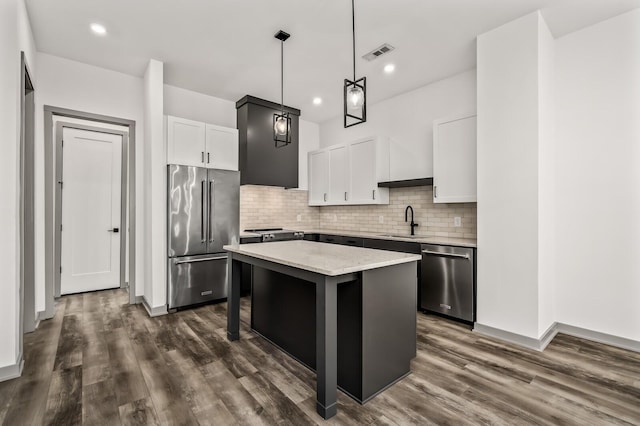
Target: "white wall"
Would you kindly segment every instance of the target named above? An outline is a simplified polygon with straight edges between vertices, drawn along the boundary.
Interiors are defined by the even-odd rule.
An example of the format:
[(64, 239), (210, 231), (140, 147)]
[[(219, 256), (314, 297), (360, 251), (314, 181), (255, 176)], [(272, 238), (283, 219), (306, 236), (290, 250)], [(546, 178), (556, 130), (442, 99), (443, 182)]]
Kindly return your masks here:
[(335, 118), (320, 124), (320, 146), (324, 147), (375, 135), (388, 136), (393, 140), (390, 152), (390, 180), (397, 180), (433, 177), (433, 120), (457, 114), (476, 111), (476, 70), (470, 70), (386, 100), (367, 106), (367, 122), (345, 129), (342, 114)]
[(0, 222), (4, 225), (0, 231), (0, 268), (2, 275), (0, 290), (3, 296), (0, 300), (0, 361), (0, 367), (10, 367), (16, 373), (21, 349), (19, 344), (20, 322), (20, 243), (19, 239), (20, 207), (19, 179), (20, 145), (20, 94), (22, 90), (20, 83), (20, 50), (24, 51), (35, 83), (37, 76), (37, 66), (35, 58), (35, 46), (23, 0), (5, 0), (0, 3), (0, 134), (2, 134), (2, 155), (0, 155), (0, 179), (3, 183), (0, 187), (0, 197), (3, 201), (0, 208)]
[(592, 330), (640, 341), (640, 54), (640, 9), (630, 12), (560, 38), (556, 42), (556, 137), (558, 141), (557, 154), (557, 292), (558, 321)]
[(18, 109), (20, 88), (19, 69), (20, 59), (18, 47), (17, 1), (1, 1), (0, 6), (0, 129), (2, 136), (2, 154), (0, 158), (0, 179), (3, 183), (0, 187), (0, 197), (3, 201), (0, 210), (0, 223), (6, 224), (0, 229), (0, 240), (4, 242), (0, 247), (0, 266), (3, 276), (0, 286), (3, 296), (0, 301), (0, 368), (15, 364), (19, 355), (18, 333), (19, 297), (19, 204), (18, 192), (19, 138), (18, 126), (19, 120)]
[(143, 79), (38, 52), (36, 59), (38, 63), (38, 76), (36, 90), (36, 169), (40, 176), (36, 178), (36, 239), (38, 243), (37, 284), (38, 310), (44, 310), (44, 158), (43, 106), (47, 105), (112, 116), (136, 121), (136, 240), (138, 243), (136, 249), (136, 295), (143, 295), (144, 269), (142, 263), (144, 256), (143, 237), (144, 223), (142, 201), (144, 196), (143, 169), (143, 136), (144, 132), (143, 113)]
[(478, 37), (477, 43), (478, 133), (477, 167), (478, 179), (477, 321), (480, 324), (538, 339), (538, 151), (539, 123), (538, 80), (539, 76), (538, 37), (540, 15), (536, 12), (506, 24)]
[(227, 127), (236, 128), (236, 111), (235, 102), (164, 84), (164, 114)]
[(316, 123), (304, 120), (300, 117), (299, 122), (299, 148), (298, 189), (308, 190), (308, 152), (319, 149), (320, 145), (320, 126)]
[(538, 160), (539, 164), (538, 173), (538, 337), (554, 324), (556, 315), (555, 294), (556, 284), (556, 229), (555, 200), (556, 192), (555, 153), (556, 143), (554, 131), (555, 112), (554, 97), (554, 53), (555, 43), (552, 35), (543, 19), (538, 19), (538, 94), (539, 98), (538, 109)]
[(145, 235), (144, 239), (146, 256), (145, 265), (147, 269), (144, 294), (145, 300), (151, 309), (166, 305), (166, 265), (167, 259), (166, 238), (166, 149), (164, 141), (163, 96), (163, 62), (151, 59), (145, 72), (144, 78), (145, 150), (145, 179), (144, 184), (145, 204), (144, 213)]

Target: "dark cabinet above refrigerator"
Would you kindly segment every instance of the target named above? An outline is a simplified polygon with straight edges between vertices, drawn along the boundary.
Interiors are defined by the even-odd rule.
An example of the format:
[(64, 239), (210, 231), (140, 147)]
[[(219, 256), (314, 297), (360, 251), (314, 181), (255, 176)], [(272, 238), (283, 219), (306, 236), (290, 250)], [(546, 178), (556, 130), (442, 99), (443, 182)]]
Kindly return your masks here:
[(290, 188), (298, 188), (299, 119), (300, 110), (285, 106), (284, 110), (290, 114), (291, 120), (291, 143), (281, 147), (276, 147), (273, 135), (273, 114), (282, 111), (279, 104), (247, 95), (236, 103), (237, 115), (237, 124), (239, 132), (239, 166), (241, 173), (241, 185), (249, 184), (275, 186)]

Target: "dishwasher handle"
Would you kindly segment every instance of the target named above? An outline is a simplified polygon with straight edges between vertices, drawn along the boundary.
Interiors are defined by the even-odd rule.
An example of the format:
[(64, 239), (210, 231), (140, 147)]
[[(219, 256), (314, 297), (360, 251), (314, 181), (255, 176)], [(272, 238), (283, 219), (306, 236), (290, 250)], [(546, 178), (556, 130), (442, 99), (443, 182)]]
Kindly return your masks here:
[(441, 252), (426, 250), (422, 250), (423, 255), (424, 254), (433, 255), (445, 257), (453, 257), (458, 258), (471, 259), (470, 258), (469, 254), (459, 254), (453, 253)]

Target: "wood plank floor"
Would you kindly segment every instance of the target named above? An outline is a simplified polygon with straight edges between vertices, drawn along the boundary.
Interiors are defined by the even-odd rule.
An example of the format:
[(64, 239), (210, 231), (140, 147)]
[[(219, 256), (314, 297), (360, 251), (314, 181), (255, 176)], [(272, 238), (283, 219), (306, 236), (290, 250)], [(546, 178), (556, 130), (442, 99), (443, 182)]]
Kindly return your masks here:
[(465, 327), (437, 317), (418, 314), (418, 354), (412, 365), (413, 373), (362, 407), (340, 392), (338, 415), (325, 423), (315, 412), (315, 375), (248, 329), (249, 301), (243, 299), (241, 341), (231, 343), (226, 340), (226, 304), (212, 305), (151, 319), (141, 306), (129, 306), (126, 291), (114, 290), (62, 297), (58, 302), (56, 316), (25, 337), (25, 368), (22, 378), (0, 383), (0, 421), (6, 425), (52, 425), (241, 424), (410, 424), (433, 425), (453, 424), (544, 425), (569, 424), (583, 425), (640, 424), (640, 354), (559, 334), (542, 354), (473, 334)]

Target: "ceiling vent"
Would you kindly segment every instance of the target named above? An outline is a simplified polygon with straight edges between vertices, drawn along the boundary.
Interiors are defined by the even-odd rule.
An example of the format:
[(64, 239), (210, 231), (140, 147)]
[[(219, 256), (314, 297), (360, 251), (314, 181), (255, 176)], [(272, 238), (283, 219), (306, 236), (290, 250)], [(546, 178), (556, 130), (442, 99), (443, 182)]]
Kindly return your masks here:
[(363, 58), (369, 61), (371, 61), (395, 49), (395, 48), (387, 43), (386, 43), (368, 53), (363, 56)]

